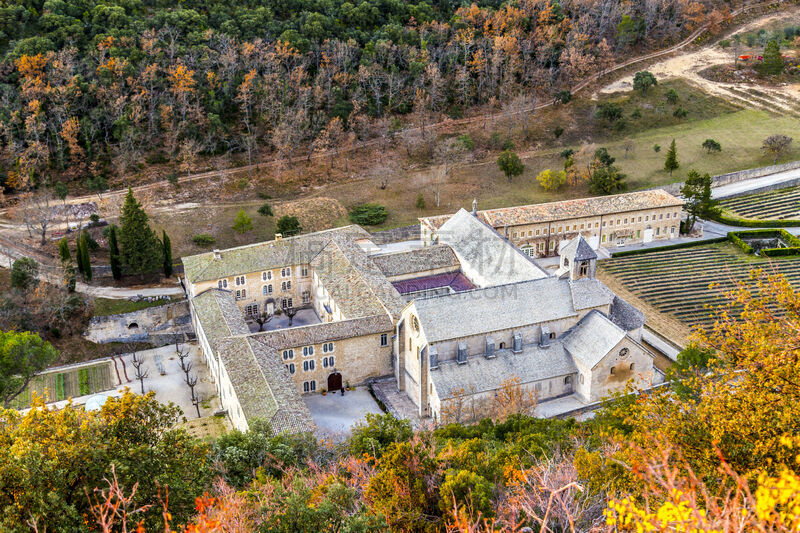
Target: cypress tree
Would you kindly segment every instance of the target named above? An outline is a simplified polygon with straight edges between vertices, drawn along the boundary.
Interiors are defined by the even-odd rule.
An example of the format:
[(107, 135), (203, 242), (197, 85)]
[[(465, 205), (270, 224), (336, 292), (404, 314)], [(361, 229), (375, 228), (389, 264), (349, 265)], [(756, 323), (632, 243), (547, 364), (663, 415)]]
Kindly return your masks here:
[(171, 276), (173, 272), (172, 254), (171, 242), (164, 229), (163, 234), (162, 240), (164, 261), (163, 266), (164, 275), (167, 277)]
[(120, 256), (117, 235), (117, 229), (116, 225), (111, 225), (109, 229), (109, 234), (108, 238), (110, 258), (110, 264), (112, 275), (115, 280), (120, 280), (122, 276), (120, 264)]
[(81, 250), (83, 257), (82, 259), (84, 267), (84, 276), (87, 281), (91, 281), (92, 277), (91, 258), (90, 260), (88, 240), (89, 242), (89, 236), (88, 231), (84, 230), (81, 236)]
[(85, 276), (84, 256), (82, 252), (82, 235), (83, 234), (79, 233), (76, 239), (76, 257), (77, 269), (80, 274)]
[(148, 217), (142, 208), (140, 203), (136, 200), (131, 189), (129, 188), (124, 204), (120, 221), (119, 243), (121, 247), (121, 253), (122, 265), (126, 271), (136, 274), (143, 274), (155, 272), (163, 266), (163, 253), (162, 244), (148, 224)]
[(675, 139), (673, 139), (667, 154), (665, 162), (664, 169), (670, 173), (670, 176), (672, 176), (673, 171), (679, 168), (679, 163), (677, 159), (677, 151)]
[(62, 269), (64, 274), (64, 282), (65, 286), (70, 293), (75, 291), (76, 283), (76, 278), (75, 269), (73, 265), (68, 243), (66, 238), (62, 238), (59, 242), (59, 252), (62, 265)]

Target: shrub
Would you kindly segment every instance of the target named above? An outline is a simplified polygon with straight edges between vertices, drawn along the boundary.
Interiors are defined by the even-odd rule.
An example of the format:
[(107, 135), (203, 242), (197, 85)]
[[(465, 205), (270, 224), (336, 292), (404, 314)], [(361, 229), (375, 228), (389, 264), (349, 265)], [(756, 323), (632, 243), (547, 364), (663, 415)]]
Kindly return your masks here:
[(31, 288), (37, 284), (37, 278), (39, 270), (38, 264), (34, 259), (27, 257), (22, 257), (13, 262), (10, 274), (10, 282), (12, 287), (24, 290)]
[(506, 138), (501, 147), (503, 151), (507, 151), (512, 150), (516, 147), (515, 146), (514, 142), (510, 139)]
[(467, 134), (463, 134), (458, 136), (457, 140), (459, 144), (460, 144), (467, 150), (473, 150), (475, 145), (474, 140)]
[(568, 90), (561, 90), (556, 95), (556, 102), (563, 104), (566, 104), (570, 102), (572, 98), (572, 93)]
[(270, 204), (268, 203), (264, 203), (258, 208), (257, 212), (262, 216), (266, 217), (273, 216), (273, 211)]
[(296, 216), (284, 215), (277, 222), (276, 226), (277, 232), (284, 236), (292, 236), (301, 233), (302, 229)]
[(205, 233), (195, 235), (192, 239), (193, 243), (199, 246), (207, 246), (211, 245), (215, 243), (215, 239), (212, 235)]
[(564, 132), (564, 128), (560, 126), (557, 126), (553, 131), (553, 133), (556, 139), (560, 138), (560, 137)]
[(426, 205), (424, 197), (422, 193), (418, 193), (415, 204), (416, 209), (425, 209)]
[(728, 237), (719, 237), (721, 238), (693, 241), (658, 247), (623, 251), (611, 253), (613, 258), (638, 255), (671, 250), (703, 246), (708, 244), (717, 243), (728, 241)]
[(710, 138), (705, 140), (702, 144), (702, 146), (709, 154), (713, 152), (721, 152), (721, 144), (717, 141)]
[(272, 198), (273, 197), (269, 194), (262, 191), (260, 191), (256, 194), (259, 198), (267, 200)]
[(642, 114), (639, 108), (637, 108), (630, 114), (631, 118), (637, 119), (641, 118)]
[(657, 144), (656, 143), (653, 147), (653, 149), (655, 153), (659, 153), (661, 149), (661, 146)]
[(673, 113), (673, 116), (677, 118), (686, 118), (688, 115), (688, 111), (686, 110), (682, 107), (678, 107)]
[(735, 232), (728, 232), (728, 239), (734, 244), (744, 251), (745, 253), (750, 254), (754, 252), (753, 248), (739, 237)]
[(94, 224), (96, 225), (97, 224), (100, 222), (100, 218), (98, 214), (96, 213), (92, 213), (90, 216), (90, 221)]
[(575, 153), (574, 149), (569, 148), (562, 150), (560, 153), (560, 157), (567, 159)]
[(177, 173), (171, 173), (166, 176), (167, 181), (172, 185), (172, 186), (177, 188), (179, 185), (179, 179)]
[(675, 89), (671, 88), (670, 89), (666, 91), (665, 96), (666, 100), (671, 104), (673, 104), (673, 105), (677, 103), (679, 99), (679, 95)]
[(720, 47), (725, 48), (729, 48), (731, 45), (731, 41), (728, 39), (723, 39), (718, 43)]
[(388, 215), (388, 213), (385, 206), (375, 203), (367, 203), (356, 206), (350, 210), (349, 217), (352, 222), (361, 225), (378, 225), (385, 221)]

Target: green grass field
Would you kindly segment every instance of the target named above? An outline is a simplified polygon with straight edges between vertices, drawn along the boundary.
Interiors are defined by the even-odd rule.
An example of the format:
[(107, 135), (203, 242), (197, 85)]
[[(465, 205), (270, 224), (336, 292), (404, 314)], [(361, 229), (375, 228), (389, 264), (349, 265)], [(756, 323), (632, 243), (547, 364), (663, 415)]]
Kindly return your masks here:
[(788, 188), (721, 200), (720, 204), (724, 209), (739, 217), (770, 220), (779, 219), (800, 219), (800, 186)]
[(27, 408), (30, 404), (32, 393), (36, 393), (39, 397), (44, 398), (48, 401), (58, 401), (108, 390), (114, 388), (114, 382), (112, 378), (112, 362), (104, 361), (99, 363), (64, 372), (50, 372), (34, 377), (27, 389), (12, 401), (11, 407), (19, 409)]
[[(612, 258), (598, 263), (603, 273), (613, 276), (631, 292), (661, 312), (672, 316), (690, 326), (707, 326), (713, 323), (712, 308), (725, 302), (724, 292), (733, 288), (736, 282), (749, 279), (752, 269), (761, 268), (767, 272), (783, 273), (796, 289), (800, 288), (800, 259), (789, 257), (769, 260), (747, 255), (734, 245), (727, 242), (683, 249)], [(712, 283), (719, 284), (714, 289), (709, 288)]]

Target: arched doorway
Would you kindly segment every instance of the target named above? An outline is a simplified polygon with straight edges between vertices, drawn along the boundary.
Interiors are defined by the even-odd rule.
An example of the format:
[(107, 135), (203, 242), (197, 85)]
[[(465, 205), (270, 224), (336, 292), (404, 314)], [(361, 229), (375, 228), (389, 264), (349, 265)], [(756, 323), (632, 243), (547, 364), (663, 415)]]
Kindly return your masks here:
[(335, 371), (330, 374), (327, 379), (327, 385), (328, 391), (332, 391), (331, 392), (340, 390), (342, 387), (342, 376), (340, 372)]

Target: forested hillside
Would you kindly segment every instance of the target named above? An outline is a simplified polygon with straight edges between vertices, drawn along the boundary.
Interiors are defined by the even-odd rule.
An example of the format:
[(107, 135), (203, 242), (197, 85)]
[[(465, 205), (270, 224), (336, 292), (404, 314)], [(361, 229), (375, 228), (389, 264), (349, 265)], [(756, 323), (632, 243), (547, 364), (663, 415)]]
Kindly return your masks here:
[(374, 0), (188, 1), (181, 2), (126, 0), (3, 0), (0, 4), (0, 140), (0, 184), (11, 190), (25, 189), (47, 181), (71, 181), (101, 188), (104, 179), (131, 173), (146, 164), (169, 163), (188, 170), (199, 156), (235, 152), (250, 161), (271, 154), (286, 158), (308, 149), (322, 150), (441, 118), (467, 115), (471, 107), (488, 103), (529, 105), (534, 98), (553, 97), (590, 73), (645, 48), (659, 48), (688, 34), (704, 20), (722, 20), (730, 7), (723, 1), (657, 0), (622, 2), (615, 0), (531, 0), (479, 2)]

